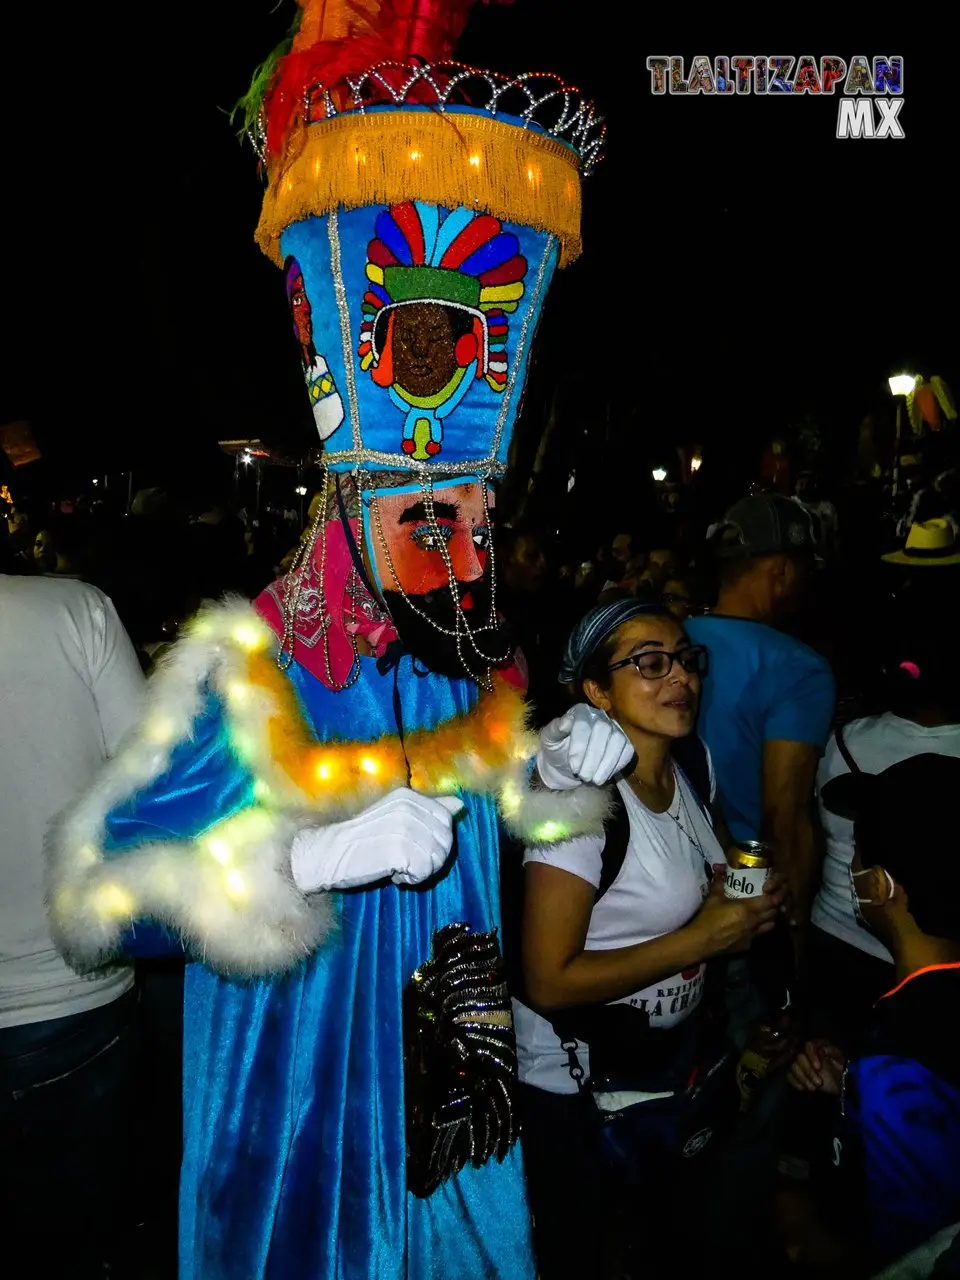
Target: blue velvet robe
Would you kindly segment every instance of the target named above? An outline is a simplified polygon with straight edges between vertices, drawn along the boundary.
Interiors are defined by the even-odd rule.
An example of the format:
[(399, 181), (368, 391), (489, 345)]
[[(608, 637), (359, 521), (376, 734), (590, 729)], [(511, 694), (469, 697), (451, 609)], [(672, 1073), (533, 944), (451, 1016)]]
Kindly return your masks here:
[[(503, 1162), (465, 1168), (423, 1201), (407, 1193), (405, 1179), (404, 1082), (401, 993), (416, 968), (430, 957), (433, 933), (454, 921), (483, 932), (499, 926), (497, 822), (494, 799), (466, 793), (454, 852), (439, 883), (428, 889), (385, 887), (337, 895), (337, 926), (318, 951), (289, 976), (247, 983), (224, 978), (198, 962), (188, 965), (185, 994), (184, 1155), (181, 1185), (180, 1280), (473, 1280), (482, 1276), (521, 1280), (535, 1276), (519, 1143)], [(230, 747), (221, 709), (211, 696), (192, 742), (178, 746), (165, 775), (108, 816), (107, 835), (111, 856), (163, 835), (191, 838), (253, 802), (253, 781)], [(295, 664), (288, 675), (319, 740), (369, 740), (395, 732), (395, 679), (405, 731), (428, 728), (470, 708), (477, 697), (474, 684), (415, 673), (405, 657), (396, 673), (381, 675), (373, 661), (363, 659), (358, 683), (336, 695)]]

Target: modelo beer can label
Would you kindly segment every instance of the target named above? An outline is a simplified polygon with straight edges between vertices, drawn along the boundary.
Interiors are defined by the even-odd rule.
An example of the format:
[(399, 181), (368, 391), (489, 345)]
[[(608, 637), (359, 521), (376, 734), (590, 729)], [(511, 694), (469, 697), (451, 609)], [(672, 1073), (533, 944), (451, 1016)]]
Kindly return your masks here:
[(725, 875), (725, 895), (729, 898), (738, 899), (759, 897), (763, 893), (765, 884), (771, 870), (770, 848), (758, 842), (743, 842), (729, 851), (727, 857), (728, 865)]

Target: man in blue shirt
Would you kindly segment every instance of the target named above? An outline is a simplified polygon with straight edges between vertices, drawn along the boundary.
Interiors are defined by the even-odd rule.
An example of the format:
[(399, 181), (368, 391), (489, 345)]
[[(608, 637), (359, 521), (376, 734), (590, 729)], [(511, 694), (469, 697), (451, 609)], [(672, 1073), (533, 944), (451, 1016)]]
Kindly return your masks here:
[(813, 820), (813, 790), (818, 761), (829, 735), (835, 703), (834, 681), (827, 661), (796, 639), (776, 629), (776, 624), (798, 607), (814, 558), (814, 538), (808, 514), (797, 504), (773, 494), (742, 499), (730, 511), (711, 539), (720, 565), (720, 589), (715, 613), (687, 620), (689, 637), (710, 650), (710, 675), (703, 685), (699, 729), (712, 754), (723, 815), (734, 840), (763, 840), (773, 846), (776, 865), (789, 882), (798, 913), (805, 914), (815, 887), (817, 859)]
[[(776, 627), (799, 608), (814, 561), (815, 541), (808, 513), (790, 499), (765, 495), (743, 499), (732, 507), (709, 541), (718, 559), (720, 582), (716, 612), (686, 621), (689, 638), (709, 648), (711, 672), (703, 682), (698, 730), (711, 751), (723, 817), (734, 840), (762, 840), (772, 846), (775, 865), (787, 880), (793, 900), (793, 919), (800, 921), (812, 900), (818, 862), (813, 809), (814, 782), (819, 758), (829, 736), (834, 706), (834, 683), (828, 663), (809, 648)], [(727, 1155), (726, 1186), (720, 1188), (714, 1211), (718, 1224), (734, 1209), (728, 1186), (752, 1185), (764, 1193), (755, 1208), (758, 1219), (771, 1219), (785, 1081), (779, 1076), (767, 1079), (737, 1131)], [(769, 939), (770, 947), (727, 965), (726, 992), (730, 1035), (742, 1049), (749, 1044), (759, 1023), (777, 1016), (792, 1004), (793, 969), (790, 940), (781, 929)], [(767, 1261), (759, 1239), (753, 1243), (729, 1241), (722, 1247), (728, 1270)]]

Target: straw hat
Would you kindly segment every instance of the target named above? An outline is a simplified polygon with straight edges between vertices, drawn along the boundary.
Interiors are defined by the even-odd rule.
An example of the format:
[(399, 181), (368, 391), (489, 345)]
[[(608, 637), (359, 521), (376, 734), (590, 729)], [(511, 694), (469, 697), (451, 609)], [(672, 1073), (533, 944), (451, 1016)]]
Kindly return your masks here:
[(911, 525), (903, 550), (882, 555), (884, 562), (901, 565), (916, 565), (939, 566), (960, 565), (960, 551), (957, 546), (955, 530), (951, 522), (945, 518), (936, 518), (923, 522), (916, 522)]

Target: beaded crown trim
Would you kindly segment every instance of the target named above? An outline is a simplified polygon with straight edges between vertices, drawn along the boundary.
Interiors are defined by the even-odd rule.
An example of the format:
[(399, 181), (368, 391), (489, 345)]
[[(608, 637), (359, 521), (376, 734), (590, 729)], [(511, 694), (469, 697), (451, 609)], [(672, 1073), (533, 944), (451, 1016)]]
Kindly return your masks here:
[[(428, 63), (380, 62), (359, 76), (346, 78), (339, 86), (312, 84), (304, 89), (302, 121), (310, 126), (350, 112), (361, 114), (377, 106), (429, 106), (444, 113), (458, 106), (481, 110), (492, 118), (507, 115), (568, 145), (578, 155), (581, 175), (587, 177), (601, 160), (606, 136), (606, 125), (593, 104), (577, 89), (551, 73), (528, 72), (512, 77), (455, 61)], [(262, 112), (250, 139), (262, 162), (265, 158), (265, 126)], [(402, 70), (410, 74), (397, 86), (387, 73)]]

